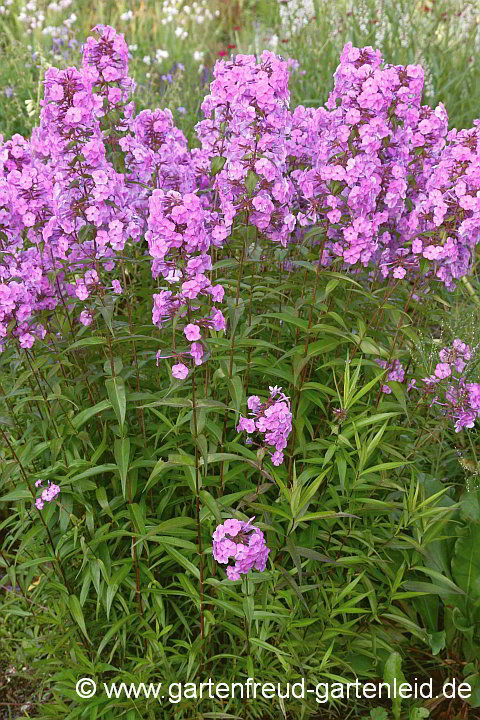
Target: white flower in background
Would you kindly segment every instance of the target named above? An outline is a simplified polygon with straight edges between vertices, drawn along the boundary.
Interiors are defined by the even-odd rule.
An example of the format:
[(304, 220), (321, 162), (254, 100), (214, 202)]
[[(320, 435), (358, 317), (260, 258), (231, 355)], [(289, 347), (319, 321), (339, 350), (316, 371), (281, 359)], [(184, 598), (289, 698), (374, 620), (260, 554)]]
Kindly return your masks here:
[(177, 27), (175, 31), (175, 36), (178, 38), (182, 39), (182, 40), (187, 38), (188, 36), (188, 32), (184, 30), (180, 27)]
[(132, 10), (128, 10), (120, 15), (120, 19), (123, 21), (127, 21), (132, 19), (133, 18), (133, 14)]
[(288, 2), (281, 2), (280, 7), (280, 17), (282, 26), (284, 31), (289, 31), (296, 34), (303, 26), (308, 24), (311, 19), (315, 16), (315, 8), (312, 0), (288, 0)]
[(185, 14), (190, 15), (191, 11), (191, 9), (188, 5), (184, 5), (182, 9)]
[(129, 46), (129, 50), (133, 52), (139, 49), (137, 44), (132, 44), (130, 45)]
[(279, 39), (277, 35), (275, 34), (273, 34), (270, 39), (269, 42), (270, 48), (271, 46), (274, 50), (275, 49), (277, 48)]
[(70, 28), (73, 23), (77, 20), (77, 17), (75, 13), (72, 13), (67, 19), (63, 21), (63, 23), (66, 27)]
[(193, 52), (193, 58), (195, 62), (202, 62), (204, 58), (205, 53), (202, 51), (197, 50)]
[(168, 59), (169, 55), (168, 51), (159, 49), (157, 49), (156, 54), (156, 61), (160, 63), (165, 59)]
[(143, 61), (146, 65), (150, 65), (151, 64), (151, 60), (150, 56), (147, 55), (143, 57)]

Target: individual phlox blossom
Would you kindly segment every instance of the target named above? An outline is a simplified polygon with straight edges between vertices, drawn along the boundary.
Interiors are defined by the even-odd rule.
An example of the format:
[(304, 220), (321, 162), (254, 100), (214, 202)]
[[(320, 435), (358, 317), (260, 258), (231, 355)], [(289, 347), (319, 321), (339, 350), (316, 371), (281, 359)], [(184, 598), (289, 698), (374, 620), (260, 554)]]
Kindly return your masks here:
[(179, 299), (174, 297), (172, 291), (167, 291), (163, 290), (153, 295), (152, 323), (158, 327), (161, 328), (164, 322), (164, 318), (171, 318), (178, 309), (181, 303)]
[(438, 363), (436, 366), (435, 370), (435, 374), (438, 378), (443, 379), (449, 377), (452, 373), (450, 365), (447, 363)]
[(213, 309), (210, 322), (213, 324), (213, 328), (217, 331), (223, 330), (225, 332), (226, 327), (226, 323), (225, 318), (222, 312), (217, 309)]
[(246, 574), (253, 568), (261, 572), (265, 570), (269, 552), (263, 532), (251, 524), (255, 518), (251, 518), (248, 522), (241, 521), (234, 519), (228, 519), (222, 524), (217, 526), (213, 534), (213, 557), (218, 563), (227, 564), (231, 558), (235, 561), (234, 565), (227, 565), (227, 575), (230, 580), (238, 580), (242, 574)]
[(251, 433), (255, 432), (255, 423), (253, 419), (249, 419), (247, 418), (241, 417), (239, 423), (236, 428), (238, 433), (244, 431)]
[(194, 360), (196, 366), (203, 364), (202, 363), (202, 359), (204, 355), (204, 349), (202, 344), (197, 342), (192, 342), (191, 349), (190, 353)]
[[(42, 490), (41, 496), (36, 499), (35, 504), (38, 510), (43, 509), (45, 502), (51, 502), (57, 497), (60, 492), (60, 487), (57, 485), (48, 481), (48, 486)], [(42, 480), (37, 480), (35, 484), (36, 487), (42, 487)]]
[(248, 397), (247, 404), (248, 408), (254, 412), (255, 414), (260, 408), (262, 403), (259, 397), (255, 395)]
[(182, 380), (186, 378), (188, 374), (188, 370), (187, 366), (182, 363), (179, 363), (172, 366), (172, 375), (174, 378)]
[(201, 335), (200, 328), (193, 323), (189, 323), (184, 329), (184, 333), (188, 341), (195, 341), (200, 339)]
[(115, 279), (113, 280), (112, 281), (112, 288), (114, 293), (117, 294), (122, 294), (122, 288), (120, 283), (119, 280)]
[(93, 320), (91, 312), (87, 310), (83, 310), (80, 314), (79, 319), (81, 323), (85, 326), (89, 326), (91, 325)]

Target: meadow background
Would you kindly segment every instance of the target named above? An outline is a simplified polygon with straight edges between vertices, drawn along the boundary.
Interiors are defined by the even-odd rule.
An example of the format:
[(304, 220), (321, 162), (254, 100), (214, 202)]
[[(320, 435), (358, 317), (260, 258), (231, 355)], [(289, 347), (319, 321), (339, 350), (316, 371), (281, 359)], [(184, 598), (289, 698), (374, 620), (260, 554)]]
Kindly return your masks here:
[[(327, 268), (317, 265), (322, 233), (312, 224), (285, 248), (272, 243), (247, 222), (238, 222), (226, 248), (213, 248), (211, 279), (225, 288), (227, 329), (207, 331), (204, 362), (184, 378), (171, 376), (172, 350), (187, 348), (178, 316), (163, 329), (151, 325), (152, 293), (172, 287), (151, 276), (150, 263), (138, 249), (122, 257), (115, 275), (123, 290), (89, 298), (93, 324), (78, 322), (82, 301), (42, 315), (50, 335), (27, 348), (11, 336), (0, 359), (0, 718), (186, 718), (345, 718), (373, 720), (480, 717), (480, 447), (477, 424), (456, 432), (454, 419), (427, 394), (416, 390), (442, 360), (441, 351), (460, 339), (470, 350), (461, 371), (469, 383), (479, 383), (480, 301), (477, 245), (469, 273), (452, 292), (435, 280), (392, 281), (361, 267), (356, 273), (336, 262)], [(82, 66), (82, 45), (96, 24), (113, 26), (129, 45), (129, 76), (135, 79), (135, 112), (168, 108), (191, 149), (201, 145), (195, 131), (217, 60), (269, 50), (289, 60), (290, 110), (324, 106), (345, 43), (379, 49), (388, 64), (424, 66), (425, 82), (422, 105), (446, 105), (449, 130), (469, 128), (480, 115), (480, 2), (457, 0), (218, 1), (52, 2), (4, 0), (0, 7), (0, 130), (4, 145), (18, 134), (28, 139), (39, 124), (45, 70)], [(313, 695), (302, 700), (183, 700), (168, 707), (149, 697), (78, 699), (74, 684), (81, 677), (128, 683), (235, 681), (328, 683), (433, 680), (436, 695), (447, 678), (471, 684), (470, 699), (371, 700), (331, 698), (320, 706)], [(232, 582), (212, 556), (212, 532), (229, 517), (247, 521), (253, 515), (270, 548), (267, 567)], [(283, 464), (275, 465), (264, 443), (248, 445), (237, 424), (253, 394), (265, 402), (277, 384), (290, 399), (293, 423)], [(60, 496), (38, 510), (33, 491), (37, 480), (59, 484)], [(222, 166), (210, 167), (212, 180)]]

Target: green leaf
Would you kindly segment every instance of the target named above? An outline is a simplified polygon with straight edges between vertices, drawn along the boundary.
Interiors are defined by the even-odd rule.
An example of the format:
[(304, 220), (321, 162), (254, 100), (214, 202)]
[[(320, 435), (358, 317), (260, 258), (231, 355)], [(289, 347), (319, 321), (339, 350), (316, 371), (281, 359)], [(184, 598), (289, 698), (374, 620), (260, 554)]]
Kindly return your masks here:
[(200, 490), (199, 496), (201, 501), (210, 511), (218, 524), (222, 524), (222, 520), (220, 510), (217, 503), (213, 497), (208, 491), (204, 490)]
[[(401, 701), (402, 699), (398, 691), (400, 685), (405, 682), (405, 677), (402, 671), (402, 658), (398, 652), (394, 652), (389, 655), (385, 664), (383, 678), (385, 682), (389, 684), (392, 690), (392, 709), (395, 720), (399, 720), (401, 712)], [(396, 681), (397, 695), (394, 694), (395, 680)]]
[(430, 716), (430, 712), (427, 708), (421, 707), (415, 707), (410, 710), (409, 716), (409, 720), (423, 720)]
[(72, 426), (77, 430), (86, 422), (92, 417), (101, 412), (112, 407), (110, 400), (105, 399), (94, 406), (86, 409), (80, 412), (72, 421)]
[(69, 606), (70, 612), (72, 616), (75, 621), (79, 626), (82, 632), (89, 642), (90, 642), (87, 632), (84, 618), (82, 609), (80, 603), (79, 598), (75, 595), (69, 595)]
[[(119, 375), (123, 368), (123, 360), (119, 357), (113, 357), (113, 369), (115, 375)], [(106, 375), (112, 376), (112, 363), (110, 360), (106, 360), (104, 364), (104, 371)]]
[(388, 720), (388, 714), (385, 708), (373, 708), (370, 712), (370, 720)]
[(113, 408), (122, 433), (123, 432), (126, 410), (126, 399), (125, 386), (123, 378), (118, 376), (116, 376), (105, 380), (108, 396)]
[(249, 197), (252, 197), (255, 188), (258, 182), (261, 178), (254, 171), (250, 169), (245, 180), (245, 186), (247, 190)]
[(106, 596), (106, 605), (107, 619), (109, 619), (110, 612), (111, 606), (121, 584), (126, 577), (130, 571), (131, 567), (131, 560), (126, 562), (125, 562), (118, 572), (108, 581), (108, 584)]
[(460, 537), (456, 540), (452, 562), (452, 572), (453, 578), (456, 583), (467, 595), (467, 601), (472, 608), (478, 608), (480, 604), (480, 524), (475, 523), (471, 523), (468, 527), (467, 531)]
[[(171, 397), (165, 399), (157, 400), (153, 402), (146, 405), (141, 405), (137, 407), (141, 409), (159, 406), (178, 407), (185, 407), (192, 408), (192, 401), (184, 398)], [(200, 400), (197, 404), (198, 407), (201, 407)]]
[(382, 353), (378, 345), (376, 345), (372, 339), (367, 337), (363, 339), (360, 343), (360, 348), (362, 352), (366, 355), (372, 354), (377, 355), (381, 355)]
[(166, 544), (162, 544), (162, 546), (167, 553), (180, 565), (187, 570), (198, 580), (200, 580), (200, 573), (198, 568), (182, 554), (174, 548), (170, 547)]
[(109, 629), (105, 635), (102, 639), (97, 650), (96, 661), (100, 658), (102, 652), (112, 637), (119, 631), (121, 627), (127, 623), (132, 623), (137, 614), (133, 613), (122, 617), (115, 623)]
[(439, 631), (438, 632), (430, 633), (428, 635), (428, 639), (433, 655), (438, 655), (438, 653), (446, 647), (446, 631)]
[(211, 175), (214, 176), (220, 172), (223, 168), (225, 164), (226, 160), (226, 158), (222, 156), (216, 156), (212, 158), (211, 165)]
[(378, 707), (371, 710), (370, 711), (370, 720), (388, 720), (388, 714), (385, 708), (380, 708)]
[(0, 496), (0, 501), (4, 502), (17, 501), (17, 500), (30, 499), (33, 503), (33, 498), (31, 492), (26, 488), (18, 488), (12, 491), (1, 497)]
[(146, 535), (145, 519), (141, 508), (138, 503), (130, 503), (129, 506), (130, 515), (135, 529), (142, 535)]
[(329, 511), (322, 511), (320, 512), (309, 513), (299, 518), (299, 522), (305, 522), (313, 520), (326, 519), (330, 518), (343, 517), (359, 518), (359, 516), (353, 514), (340, 512), (337, 513)]
[(284, 656), (288, 656), (288, 653), (276, 647), (269, 643), (258, 638), (253, 637), (249, 637), (249, 641), (251, 644), (266, 650), (272, 652), (278, 656), (280, 655)]
[(409, 418), (405, 394), (405, 390), (404, 386), (400, 383), (396, 381), (389, 381), (384, 383), (391, 388), (393, 393), (404, 411), (408, 419)]
[(130, 450), (130, 442), (129, 438), (123, 438), (119, 439), (116, 439), (114, 445), (114, 453), (117, 466), (120, 476), (122, 487), (122, 492), (124, 499), (127, 499), (126, 490), (126, 484), (129, 464)]
[(69, 481), (72, 482), (87, 478), (96, 475), (101, 474), (105, 472), (111, 472), (115, 470), (117, 466), (112, 463), (105, 463), (107, 464), (97, 465), (86, 470), (80, 473), (73, 476), (69, 475)]
[(235, 410), (239, 411), (242, 403), (243, 397), (243, 386), (241, 378), (237, 375), (227, 379), (230, 395), (232, 399)]
[(70, 352), (70, 351), (78, 348), (95, 346), (102, 345), (106, 344), (106, 338), (102, 337), (89, 337), (87, 338), (81, 339), (75, 342), (71, 345), (64, 351), (60, 354), (64, 354)]

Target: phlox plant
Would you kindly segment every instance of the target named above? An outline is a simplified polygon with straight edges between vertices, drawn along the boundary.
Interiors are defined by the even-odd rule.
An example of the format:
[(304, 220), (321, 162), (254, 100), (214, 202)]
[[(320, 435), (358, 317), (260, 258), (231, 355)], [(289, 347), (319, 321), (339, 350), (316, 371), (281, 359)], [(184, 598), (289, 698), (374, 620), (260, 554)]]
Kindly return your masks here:
[[(431, 544), (451, 533), (450, 562), (433, 570), (441, 588), (462, 597), (462, 620), (447, 637), (453, 645), (463, 627), (471, 627), (463, 651), (474, 679), (478, 670), (478, 588), (472, 581), (480, 518), (473, 510), (472, 527), (465, 525), (463, 476), (455, 458), (455, 436), (467, 437), (475, 455), (480, 408), (474, 346), (458, 337), (442, 350), (433, 375), (413, 358), (418, 326), (429, 329), (428, 303), (451, 294), (473, 266), (480, 225), (480, 121), (468, 130), (449, 130), (446, 108), (422, 106), (423, 68), (385, 65), (379, 51), (345, 45), (326, 107), (290, 109), (287, 61), (272, 52), (218, 61), (196, 130), (198, 146), (191, 149), (168, 108), (135, 112), (125, 39), (110, 26), (97, 25), (83, 47), (83, 66), (46, 70), (39, 125), (28, 139), (18, 134), (0, 145), (0, 342), (2, 477), (1, 567), (21, 593), (7, 601), (7, 613), (22, 599), (34, 631), (19, 653), (43, 675), (53, 694), (41, 705), (43, 718), (127, 714), (138, 705), (98, 695), (85, 706), (74, 694), (72, 679), (93, 675), (106, 681), (185, 682), (211, 677), (217, 681), (325, 679), (381, 676), (399, 652), (419, 643), (434, 664), (442, 629), (432, 629), (407, 599), (423, 599)], [(185, 699), (175, 706), (178, 719), (202, 712), (246, 717), (307, 717), (318, 711), (314, 696), (289, 700), (288, 710), (263, 698), (247, 706), (240, 698)], [(142, 698), (141, 716), (155, 717), (156, 699)], [(345, 704), (332, 697), (327, 712), (344, 714)], [(430, 472), (433, 460), (443, 463), (441, 477)], [(31, 598), (27, 592), (33, 577), (40, 578)]]

